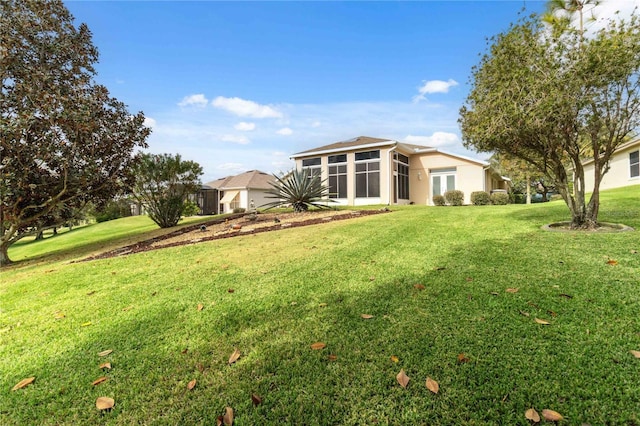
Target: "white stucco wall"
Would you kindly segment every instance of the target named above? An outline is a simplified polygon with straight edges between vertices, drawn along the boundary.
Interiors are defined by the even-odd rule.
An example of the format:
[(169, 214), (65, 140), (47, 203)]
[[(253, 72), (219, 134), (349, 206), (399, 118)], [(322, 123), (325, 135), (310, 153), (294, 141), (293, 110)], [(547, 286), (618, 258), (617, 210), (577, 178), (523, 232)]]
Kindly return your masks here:
[[(611, 158), (609, 171), (603, 176), (600, 188), (602, 190), (610, 189), (633, 185), (640, 184), (640, 177), (630, 177), (630, 170), (629, 153), (640, 150), (640, 139), (634, 143), (616, 152)], [(592, 192), (594, 183), (594, 169), (592, 161), (584, 166), (586, 192)]]

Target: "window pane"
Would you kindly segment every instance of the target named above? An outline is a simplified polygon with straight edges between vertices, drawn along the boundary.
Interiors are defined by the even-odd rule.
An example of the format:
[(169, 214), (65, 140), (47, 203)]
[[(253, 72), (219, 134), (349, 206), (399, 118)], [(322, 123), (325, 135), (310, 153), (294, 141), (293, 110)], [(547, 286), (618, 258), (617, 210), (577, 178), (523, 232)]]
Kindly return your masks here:
[(640, 151), (630, 152), (630, 161), (632, 164), (637, 163), (639, 162), (640, 158)]
[(640, 175), (640, 164), (636, 163), (636, 164), (631, 166), (630, 171), (630, 177), (639, 177)]
[(455, 188), (455, 175), (448, 175), (446, 176), (447, 180), (447, 191), (456, 189)]
[(368, 175), (368, 197), (380, 197), (380, 176), (379, 172), (370, 172)]
[(365, 163), (359, 163), (361, 164), (356, 164), (356, 172), (365, 172), (367, 169), (367, 164)]
[(380, 154), (379, 150), (375, 150), (377, 151), (370, 151), (355, 153), (355, 160), (357, 161), (380, 158)]
[(304, 167), (313, 166), (317, 166), (321, 165), (321, 160), (319, 157), (317, 158), (306, 159), (302, 160), (302, 166)]
[(341, 163), (346, 162), (346, 154), (340, 154), (342, 155), (337, 155), (329, 156), (328, 159), (328, 163)]
[(356, 177), (356, 197), (366, 197), (367, 195), (367, 175), (363, 173), (364, 174), (357, 174)]
[(332, 175), (337, 173), (337, 166), (330, 166), (329, 165), (328, 170), (329, 175)]
[(345, 174), (347, 173), (347, 166), (345, 165), (340, 165), (342, 166), (337, 166), (338, 170), (338, 173)]
[(347, 198), (347, 176), (345, 175), (341, 175), (337, 177), (338, 181), (338, 190), (339, 188), (338, 194), (338, 198)]
[(432, 195), (441, 195), (441, 177), (439, 176), (433, 176), (432, 183), (433, 181)]
[(335, 176), (329, 176), (328, 182), (329, 184), (329, 198), (336, 198), (338, 190), (337, 185), (337, 177)]
[(368, 170), (372, 171), (376, 171), (380, 169), (380, 163), (378, 162), (369, 162), (371, 163), (366, 163), (368, 166)]

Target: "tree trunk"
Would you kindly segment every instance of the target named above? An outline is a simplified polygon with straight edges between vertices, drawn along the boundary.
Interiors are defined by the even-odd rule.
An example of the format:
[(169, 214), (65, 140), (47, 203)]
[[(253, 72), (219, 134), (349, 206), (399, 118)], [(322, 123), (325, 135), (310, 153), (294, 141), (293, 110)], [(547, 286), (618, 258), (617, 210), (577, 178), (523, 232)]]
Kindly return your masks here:
[(526, 177), (526, 204), (531, 204), (531, 197), (530, 182), (530, 178), (528, 174)]
[(43, 235), (43, 231), (42, 230), (38, 232), (35, 238), (35, 241), (39, 241), (44, 239)]
[(13, 263), (8, 256), (8, 252), (9, 244), (5, 242), (0, 242), (0, 267), (6, 266), (12, 263)]

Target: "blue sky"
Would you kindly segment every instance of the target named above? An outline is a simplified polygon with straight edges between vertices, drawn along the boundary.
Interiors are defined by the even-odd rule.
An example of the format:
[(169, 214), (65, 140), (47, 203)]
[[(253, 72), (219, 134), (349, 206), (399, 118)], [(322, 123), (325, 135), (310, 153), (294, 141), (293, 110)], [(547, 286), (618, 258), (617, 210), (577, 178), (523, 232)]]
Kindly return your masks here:
[[(450, 152), (482, 158), (487, 156), (464, 150), (457, 123), (458, 111), (468, 92), (470, 71), (486, 48), (486, 38), (508, 29), (526, 6), (526, 14), (544, 10), (544, 1), (512, 1), (330, 2), (239, 2), (65, 1), (76, 21), (88, 24), (100, 53), (97, 81), (107, 86), (113, 95), (128, 105), (131, 112), (143, 111), (153, 131), (148, 141), (150, 153), (180, 153), (184, 159), (198, 161), (204, 168), (203, 182), (254, 168), (269, 173), (292, 169), (290, 154), (361, 135), (386, 138), (437, 147)], [(617, 0), (626, 9), (640, 0)]]

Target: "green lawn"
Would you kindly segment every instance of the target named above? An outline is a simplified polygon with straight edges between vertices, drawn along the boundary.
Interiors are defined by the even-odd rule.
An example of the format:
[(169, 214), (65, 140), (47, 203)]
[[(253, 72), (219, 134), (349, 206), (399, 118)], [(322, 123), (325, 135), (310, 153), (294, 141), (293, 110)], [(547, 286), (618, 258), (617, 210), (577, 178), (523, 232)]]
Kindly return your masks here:
[[(89, 253), (156, 230), (142, 218), (125, 219), (80, 229), (46, 240), (12, 247), (10, 254), (15, 260), (36, 257), (0, 272), (0, 423), (9, 425), (48, 424), (213, 424), (229, 405), (235, 411), (235, 425), (295, 424), (310, 425), (492, 425), (527, 425), (524, 413), (528, 408), (556, 410), (566, 418), (561, 424), (640, 425), (640, 361), (629, 351), (640, 350), (640, 232), (609, 234), (550, 233), (539, 230), (542, 224), (568, 219), (568, 212), (561, 202), (532, 205), (441, 207), (407, 206), (388, 214), (209, 242), (84, 263), (69, 263)], [(640, 228), (640, 186), (602, 193), (601, 220)], [(99, 412), (94, 405), (99, 396), (113, 397), (116, 406), (109, 412)], [(35, 382), (21, 390), (10, 390), (19, 380), (35, 375)], [(412, 380), (404, 390), (395, 378), (402, 368)], [(424, 386), (427, 376), (439, 383), (439, 394), (433, 394)], [(227, 365), (235, 348), (242, 352), (237, 362)], [(261, 405), (252, 405), (252, 393), (262, 397)], [(310, 349), (316, 341), (327, 344), (323, 350)], [(109, 380), (93, 387), (92, 382), (103, 375)], [(112, 369), (104, 372), (97, 366), (110, 361)], [(102, 358), (97, 354), (109, 348), (114, 352)], [(198, 382), (191, 391), (186, 387), (193, 378)], [(536, 323), (535, 318), (550, 322), (550, 326)]]

